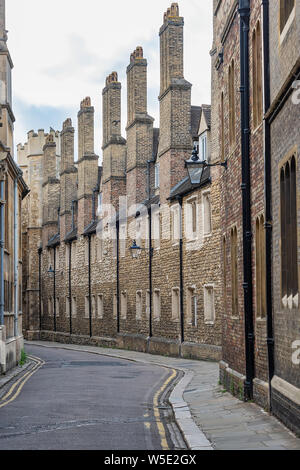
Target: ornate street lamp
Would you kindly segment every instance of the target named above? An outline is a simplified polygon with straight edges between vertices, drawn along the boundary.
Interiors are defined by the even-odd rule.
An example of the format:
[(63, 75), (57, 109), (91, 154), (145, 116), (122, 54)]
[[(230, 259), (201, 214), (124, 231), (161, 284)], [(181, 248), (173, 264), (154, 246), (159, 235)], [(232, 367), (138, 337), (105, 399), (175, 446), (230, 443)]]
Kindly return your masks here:
[(144, 248), (142, 248), (136, 244), (136, 239), (135, 241), (134, 239), (133, 244), (130, 248), (132, 257), (134, 259), (138, 259), (143, 249)]
[(54, 269), (53, 271), (51, 264), (50, 267), (48, 271), (49, 276), (53, 277), (55, 273)]
[(197, 147), (195, 144), (192, 155), (190, 159), (185, 161), (185, 167), (187, 168), (190, 180), (193, 185), (197, 184), (201, 184), (201, 182), (204, 170), (207, 167), (222, 166), (227, 170), (228, 167), (227, 160), (224, 162), (211, 164), (204, 160), (200, 160)]

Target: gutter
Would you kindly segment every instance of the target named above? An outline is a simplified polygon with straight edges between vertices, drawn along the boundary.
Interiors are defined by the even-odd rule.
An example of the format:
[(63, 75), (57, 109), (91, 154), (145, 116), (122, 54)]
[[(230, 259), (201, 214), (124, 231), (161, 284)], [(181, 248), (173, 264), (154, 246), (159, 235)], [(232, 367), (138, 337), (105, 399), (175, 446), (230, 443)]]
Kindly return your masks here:
[[(272, 280), (272, 203), (271, 199), (272, 195), (271, 178), (271, 132), (270, 121), (264, 117), (264, 166), (265, 180), (264, 184), (265, 200), (265, 236), (266, 256), (265, 260), (266, 264), (266, 302), (267, 324), (267, 338), (268, 360), (269, 386), (269, 402), (270, 412), (272, 409), (272, 388), (271, 384), (274, 374), (274, 343), (273, 320)], [(264, 103), (264, 115), (266, 115), (270, 108), (270, 69), (269, 62), (270, 54), (269, 31), (269, 0), (262, 0), (263, 29), (263, 69)]]
[(250, 0), (239, 0), (240, 28), (240, 82), (241, 104), (241, 149), (242, 171), (242, 199), (243, 221), (243, 262), (244, 280), (243, 284), (244, 294), (244, 309), (246, 368), (246, 378), (244, 386), (244, 394), (245, 400), (250, 400), (253, 396), (254, 362), (254, 336), (253, 313), (253, 291), (252, 268), (252, 235), (251, 212), (251, 185), (250, 162), (250, 119), (249, 104), (250, 100), (249, 67), (249, 34), (250, 8)]

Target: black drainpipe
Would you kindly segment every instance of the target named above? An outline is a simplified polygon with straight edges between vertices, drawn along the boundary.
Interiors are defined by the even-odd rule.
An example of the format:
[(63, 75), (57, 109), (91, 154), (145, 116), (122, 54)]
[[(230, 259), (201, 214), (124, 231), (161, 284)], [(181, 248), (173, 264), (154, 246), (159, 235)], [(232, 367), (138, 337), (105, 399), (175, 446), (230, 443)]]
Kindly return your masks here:
[[(269, 390), (270, 412), (272, 408), (272, 393), (271, 384), (274, 374), (274, 347), (273, 324), (272, 286), (272, 229), (271, 182), (271, 136), (270, 123), (268, 119), (264, 119), (264, 144), (265, 186), (265, 232), (266, 254), (266, 300), (267, 322), (267, 336), (268, 358), (269, 380)], [(264, 114), (267, 113), (270, 107), (270, 72), (269, 61), (270, 55), (269, 32), (269, 0), (262, 0), (263, 26), (263, 62), (264, 84)]]
[(182, 196), (178, 196), (178, 200), (180, 207), (180, 234), (179, 247), (180, 269), (180, 314), (181, 336), (181, 344), (184, 343), (185, 339), (184, 324), (184, 291), (183, 268), (183, 225), (182, 212), (183, 200)]
[(41, 273), (42, 252), (42, 248), (39, 248), (38, 252), (39, 260), (39, 326), (40, 334), (41, 336), (42, 326), (42, 296)]
[(250, 137), (249, 106), (249, 33), (250, 9), (250, 0), (239, 0), (240, 28), (240, 78), (241, 82), (240, 86), (241, 98), (241, 138), (242, 160), (242, 199), (243, 221), (243, 257), (244, 279), (243, 287), (244, 291), (245, 339), (246, 364), (245, 397), (246, 401), (252, 399), (253, 395), (254, 363), (254, 336), (253, 313), (253, 294), (252, 271), (252, 236), (251, 213), (251, 187), (250, 164)]
[(90, 337), (92, 337), (92, 307), (91, 288), (91, 235), (89, 235), (88, 238), (88, 278), (89, 288), (88, 286), (89, 292), (89, 323)]
[(152, 278), (153, 278), (152, 274), (153, 254), (154, 251), (152, 245), (152, 212), (151, 205), (149, 205), (148, 212), (149, 234), (149, 293), (150, 291), (149, 298), (149, 338), (153, 337), (152, 313), (153, 307), (153, 282)]
[(119, 335), (120, 331), (120, 259), (119, 250), (120, 224), (118, 219), (116, 222), (116, 246), (117, 266), (117, 287), (116, 285), (117, 291), (117, 332)]
[(70, 242), (69, 245), (69, 287), (69, 309), (70, 319), (69, 317), (70, 325), (70, 335), (72, 335), (72, 287), (71, 283), (72, 275), (71, 277), (72, 271), (72, 242)]
[(56, 311), (56, 248), (55, 245), (53, 249), (54, 251), (54, 275), (53, 290), (53, 294), (54, 298), (53, 299), (54, 317), (54, 332), (58, 331), (57, 330), (57, 326)]

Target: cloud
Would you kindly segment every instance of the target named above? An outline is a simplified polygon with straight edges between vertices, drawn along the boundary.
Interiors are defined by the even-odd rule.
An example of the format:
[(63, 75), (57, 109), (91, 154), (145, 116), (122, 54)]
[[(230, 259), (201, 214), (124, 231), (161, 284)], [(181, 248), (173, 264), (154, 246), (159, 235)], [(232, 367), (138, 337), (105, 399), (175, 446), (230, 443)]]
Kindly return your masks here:
[[(49, 3), (39, 0), (10, 0), (7, 4), (7, 28), (9, 32), (9, 47), (15, 66), (13, 74), (13, 87), (16, 119), (16, 141), (25, 140), (27, 131), (32, 128), (53, 127), (61, 128), (61, 124), (68, 114), (75, 120), (80, 101), (86, 96), (91, 96), (96, 112), (96, 150), (100, 153), (101, 143), (101, 94), (106, 76), (114, 70), (118, 71), (123, 88), (122, 101), (122, 124), (123, 132), (126, 124), (126, 67), (131, 53), (137, 45), (143, 46), (148, 61), (149, 113), (155, 117), (158, 125), (159, 111), (158, 97), (159, 91), (159, 29), (162, 24), (163, 14), (171, 4), (171, 0), (138, 0), (106, 2), (99, 0), (53, 0)], [(185, 19), (185, 78), (193, 84), (192, 95), (193, 104), (210, 103), (210, 72), (211, 68), (209, 52), (212, 44), (212, 1), (182, 0), (179, 3), (180, 13)]]

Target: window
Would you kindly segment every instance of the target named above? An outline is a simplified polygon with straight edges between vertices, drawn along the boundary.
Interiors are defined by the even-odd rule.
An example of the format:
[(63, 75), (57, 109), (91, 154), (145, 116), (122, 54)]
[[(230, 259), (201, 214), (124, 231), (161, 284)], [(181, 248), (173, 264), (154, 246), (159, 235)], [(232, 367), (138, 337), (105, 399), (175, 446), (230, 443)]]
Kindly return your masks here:
[(121, 317), (122, 319), (126, 319), (127, 317), (127, 292), (125, 291), (124, 290), (121, 294)]
[(172, 206), (171, 219), (172, 228), (171, 226), (172, 235), (172, 239), (173, 243), (177, 243), (180, 239), (181, 235), (181, 228), (180, 207), (181, 206), (177, 205), (173, 207)]
[(98, 234), (97, 235), (97, 260), (98, 262), (102, 261), (103, 257), (103, 246), (102, 233)]
[(266, 270), (265, 255), (266, 253), (265, 248), (264, 225), (264, 217), (263, 216), (256, 218), (256, 232), (255, 236), (256, 258), (256, 301), (257, 317), (264, 318), (266, 315)]
[(136, 240), (137, 246), (142, 247), (142, 222), (141, 218), (137, 219), (136, 220)]
[(204, 236), (210, 235), (212, 230), (211, 223), (211, 210), (210, 193), (204, 193), (203, 196), (203, 212), (204, 232)]
[(197, 213), (197, 201), (195, 198), (187, 201), (187, 211), (186, 224), (186, 228), (187, 238), (191, 240), (192, 240), (196, 239), (197, 235), (197, 220), (198, 222)]
[(113, 317), (116, 318), (117, 318), (118, 304), (118, 298), (116, 293), (114, 293), (113, 296)]
[(94, 295), (93, 294), (91, 299), (92, 313), (92, 318), (96, 318), (96, 296)]
[(204, 286), (204, 317), (205, 323), (210, 323), (208, 324), (214, 323), (215, 319), (214, 295), (214, 290), (213, 286), (209, 285), (205, 285), (207, 286)]
[(96, 238), (95, 236), (91, 236), (90, 241), (91, 258), (91, 263), (95, 263), (96, 259)]
[(233, 145), (235, 141), (235, 66), (234, 61), (233, 59), (229, 67), (228, 81), (229, 101), (229, 137), (230, 145)]
[(72, 317), (75, 318), (76, 318), (77, 314), (77, 301), (76, 297), (72, 297)]
[(69, 259), (70, 249), (70, 245), (68, 244), (66, 245), (65, 256), (65, 262), (66, 270), (70, 269), (69, 268)]
[(158, 189), (160, 186), (160, 165), (158, 162), (155, 166), (155, 189)]
[(159, 211), (155, 211), (152, 216), (153, 223), (152, 230), (152, 236), (154, 247), (154, 248), (158, 249), (160, 248), (161, 230), (161, 226), (160, 213)]
[(297, 239), (297, 202), (296, 179), (296, 164), (295, 155), (281, 168), (280, 177), (280, 193), (281, 215), (281, 259), (282, 301), (284, 306), (289, 308), (298, 307), (298, 274)]
[(60, 313), (60, 307), (59, 298), (56, 298), (56, 316), (58, 317)]
[(146, 295), (146, 309), (145, 314), (146, 312), (146, 318), (149, 319), (150, 315), (150, 290), (147, 290)]
[(73, 242), (71, 246), (72, 252), (71, 251), (72, 256), (72, 260), (73, 266), (76, 266), (77, 260), (77, 243), (75, 242)]
[(173, 321), (178, 321), (180, 316), (180, 292), (179, 288), (173, 288), (172, 291), (172, 317)]
[(69, 318), (70, 316), (70, 300), (68, 299), (71, 299), (67, 296), (65, 299), (66, 303), (66, 317)]
[(88, 265), (89, 261), (89, 242), (88, 237), (86, 237), (85, 242), (85, 264)]
[(85, 296), (85, 318), (89, 318), (89, 296)]
[(121, 225), (120, 230), (120, 236), (119, 234), (120, 240), (120, 256), (124, 258), (126, 255), (126, 232), (127, 230), (126, 225)]
[(9, 179), (8, 175), (6, 175), (5, 186), (5, 249), (9, 251), (10, 248), (9, 243), (10, 224), (9, 213), (9, 203), (10, 205), (9, 196)]
[(136, 294), (136, 318), (137, 320), (141, 320), (142, 316), (142, 291), (138, 291)]
[(294, 9), (295, 5), (295, 0), (280, 0), (280, 33), (282, 33)]
[(195, 327), (197, 326), (197, 315), (198, 301), (197, 297), (195, 293), (196, 291), (195, 287), (189, 287), (187, 291), (187, 319), (190, 324)]
[(205, 161), (207, 160), (207, 133), (205, 132), (204, 134), (200, 136), (199, 147), (199, 156), (200, 160)]
[(221, 96), (221, 137), (221, 161), (224, 162), (225, 160), (225, 136), (224, 117), (224, 94), (222, 91)]
[(153, 304), (154, 308), (154, 320), (157, 321), (160, 319), (161, 311), (161, 301), (160, 290), (156, 289), (155, 288), (154, 295), (154, 300)]
[(97, 303), (98, 317), (99, 319), (103, 319), (104, 315), (104, 298), (103, 294), (99, 294), (97, 298)]
[(238, 278), (237, 255), (237, 229), (235, 226), (231, 231), (231, 268), (232, 290), (232, 315), (237, 317), (238, 313)]
[(53, 304), (53, 300), (51, 296), (48, 300), (48, 314), (49, 316), (53, 316), (54, 315)]
[(262, 46), (261, 31), (260, 22), (258, 22), (256, 27), (253, 32), (252, 39), (252, 75), (253, 107), (253, 127), (255, 128), (261, 123), (262, 119), (262, 55)]

